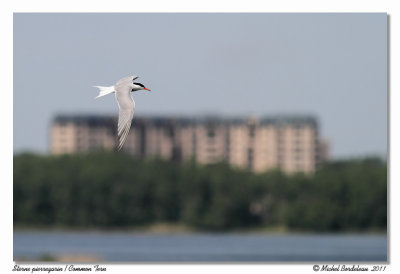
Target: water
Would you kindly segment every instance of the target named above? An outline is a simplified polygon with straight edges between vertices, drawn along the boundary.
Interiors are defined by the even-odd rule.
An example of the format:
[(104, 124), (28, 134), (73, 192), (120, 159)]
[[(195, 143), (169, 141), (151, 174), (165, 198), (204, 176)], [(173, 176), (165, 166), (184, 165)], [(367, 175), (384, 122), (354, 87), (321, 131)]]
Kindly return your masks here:
[(387, 240), (386, 235), (277, 235), (251, 234), (195, 234), (167, 235), (136, 233), (92, 232), (18, 232), (14, 233), (14, 260), (40, 260), (45, 254), (59, 260), (69, 255), (79, 254), (90, 258), (104, 262), (317, 262), (383, 262), (387, 260)]

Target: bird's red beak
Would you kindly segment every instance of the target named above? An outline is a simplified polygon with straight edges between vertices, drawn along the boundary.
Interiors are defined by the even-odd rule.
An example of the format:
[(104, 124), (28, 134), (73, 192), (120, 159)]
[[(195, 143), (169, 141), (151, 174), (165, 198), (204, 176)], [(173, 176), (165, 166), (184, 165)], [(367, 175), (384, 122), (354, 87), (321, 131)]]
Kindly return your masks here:
[(146, 88), (144, 88), (144, 90), (151, 91), (150, 89)]

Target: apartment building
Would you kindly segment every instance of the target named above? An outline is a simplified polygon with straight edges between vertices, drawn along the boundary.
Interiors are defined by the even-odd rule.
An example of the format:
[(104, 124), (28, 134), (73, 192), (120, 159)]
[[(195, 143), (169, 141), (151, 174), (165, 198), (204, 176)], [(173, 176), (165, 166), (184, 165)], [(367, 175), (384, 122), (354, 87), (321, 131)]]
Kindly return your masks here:
[(56, 117), (51, 127), (50, 138), (50, 149), (52, 154), (74, 153), (102, 148), (103, 149), (113, 149), (115, 145), (116, 128), (115, 127), (115, 117), (85, 116), (63, 116), (61, 115)]
[[(193, 119), (187, 118), (137, 117), (133, 119), (132, 127), (122, 151), (137, 157), (148, 158), (154, 157), (179, 161), (185, 161), (193, 159), (198, 163), (205, 164), (220, 162), (227, 162), (233, 166), (258, 172), (274, 169), (280, 169), (288, 173), (299, 172), (309, 173), (314, 171), (317, 165), (328, 157), (328, 143), (320, 139), (316, 118), (309, 116), (275, 116), (277, 117), (232, 119), (209, 118)], [(117, 118), (112, 116), (68, 116), (62, 115), (56, 117), (52, 123), (50, 137), (51, 142), (50, 147), (51, 153), (55, 154), (84, 152), (101, 149), (112, 150), (116, 145), (116, 130)]]

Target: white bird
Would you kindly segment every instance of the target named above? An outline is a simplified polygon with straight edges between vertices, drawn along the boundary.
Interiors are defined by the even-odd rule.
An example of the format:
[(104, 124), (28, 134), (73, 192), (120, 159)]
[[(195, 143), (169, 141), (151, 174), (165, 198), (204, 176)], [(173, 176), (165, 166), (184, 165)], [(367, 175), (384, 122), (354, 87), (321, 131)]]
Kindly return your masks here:
[(133, 81), (139, 77), (137, 76), (129, 76), (121, 79), (113, 86), (106, 87), (102, 86), (93, 86), (100, 89), (99, 95), (95, 99), (111, 93), (114, 93), (120, 109), (119, 113), (118, 124), (118, 133), (117, 150), (119, 151), (122, 147), (126, 139), (130, 129), (133, 117), (135, 106), (135, 102), (129, 93), (139, 90), (144, 90), (151, 91), (142, 84)]

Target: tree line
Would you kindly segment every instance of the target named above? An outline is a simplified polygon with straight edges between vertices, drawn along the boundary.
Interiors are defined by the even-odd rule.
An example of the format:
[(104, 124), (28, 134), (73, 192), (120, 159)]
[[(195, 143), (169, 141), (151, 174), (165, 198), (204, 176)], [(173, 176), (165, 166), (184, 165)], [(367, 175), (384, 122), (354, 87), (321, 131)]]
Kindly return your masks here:
[(359, 159), (330, 162), (323, 165), (313, 174), (296, 174), (288, 175), (276, 170), (259, 174), (233, 168), (224, 163), (202, 166), (192, 161), (181, 164), (169, 161), (136, 159), (126, 154), (106, 152), (57, 156), (26, 154), (15, 155), (13, 166), (13, 218), (15, 227), (119, 228), (128, 228), (164, 222), (182, 224), (193, 229), (219, 231), (254, 228), (283, 227), (293, 230), (323, 232), (343, 231), (386, 230), (387, 222), (387, 163), (375, 158)]

